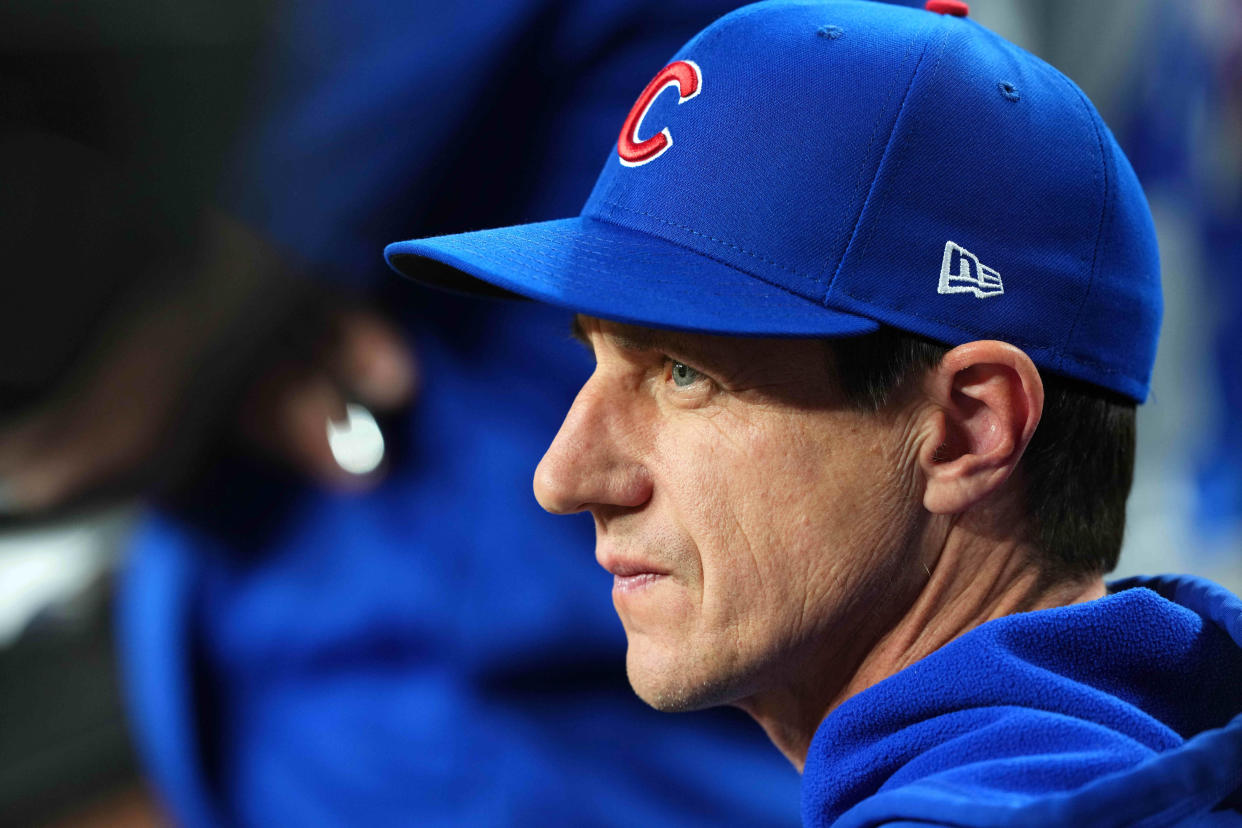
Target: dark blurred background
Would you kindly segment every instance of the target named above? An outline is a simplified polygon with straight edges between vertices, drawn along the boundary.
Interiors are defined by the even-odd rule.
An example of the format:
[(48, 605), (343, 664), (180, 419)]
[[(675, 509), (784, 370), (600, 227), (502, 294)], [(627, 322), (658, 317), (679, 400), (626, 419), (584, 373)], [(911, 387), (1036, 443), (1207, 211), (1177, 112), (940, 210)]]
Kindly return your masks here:
[[(177, 3), (11, 0), (0, 11), (0, 248), (3, 252), (3, 297), (0, 301), (0, 573), (0, 824), (144, 824), (157, 818), (143, 787), (122, 714), (111, 622), (111, 573), (126, 545), (140, 488), (165, 474), (149, 447), (178, 446), (162, 458), (183, 465), (196, 435), (163, 433), (182, 417), (157, 416), (154, 410), (182, 408), (191, 396), (185, 378), (197, 372), (172, 369), (172, 361), (200, 361), (206, 354), (172, 331), (191, 323), (195, 277), (182, 263), (195, 257), (202, 209), (210, 203), (242, 113), (268, 18), (264, 2), (181, 0)], [(135, 430), (109, 428), (111, 420), (140, 420)], [(155, 342), (167, 343), (166, 360), (150, 353)], [(134, 431), (147, 433), (136, 445), (126, 445)], [(74, 454), (98, 458), (75, 465)], [(168, 387), (144, 399), (150, 386)]]
[[(165, 821), (144, 785), (122, 712), (112, 632), (112, 582), (148, 493), (173, 497), (237, 427), (234, 409), (251, 396), (256, 365), (282, 364), (290, 352), (314, 352), (310, 329), (321, 313), (322, 296), (268, 263), (267, 247), (214, 212), (223, 170), (254, 90), (252, 80), (273, 26), (269, 6), (255, 0), (175, 3), (9, 0), (0, 10), (0, 214), (4, 274), (0, 313), (0, 607), (0, 825), (144, 825)], [(1242, 317), (1242, 0), (1198, 0), (1176, 4), (1147, 0), (974, 0), (971, 16), (1062, 69), (1091, 96), (1133, 163), (1150, 199), (1160, 237), (1166, 312), (1151, 400), (1140, 409), (1138, 465), (1120, 574), (1193, 571), (1242, 592)], [(360, 425), (351, 446), (309, 461), (312, 475), (326, 462), (366, 464), (377, 448)]]

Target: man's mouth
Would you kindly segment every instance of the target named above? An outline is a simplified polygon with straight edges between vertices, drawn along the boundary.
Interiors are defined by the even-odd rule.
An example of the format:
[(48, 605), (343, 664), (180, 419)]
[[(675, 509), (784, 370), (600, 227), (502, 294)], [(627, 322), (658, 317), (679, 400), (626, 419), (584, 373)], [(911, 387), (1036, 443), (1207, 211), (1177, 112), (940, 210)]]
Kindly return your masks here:
[(627, 593), (640, 590), (667, 576), (663, 573), (643, 572), (632, 575), (624, 575), (614, 574), (613, 592)]
[(667, 576), (667, 571), (652, 564), (636, 560), (607, 556), (601, 556), (599, 562), (607, 571), (614, 575), (614, 592), (629, 592), (641, 589)]

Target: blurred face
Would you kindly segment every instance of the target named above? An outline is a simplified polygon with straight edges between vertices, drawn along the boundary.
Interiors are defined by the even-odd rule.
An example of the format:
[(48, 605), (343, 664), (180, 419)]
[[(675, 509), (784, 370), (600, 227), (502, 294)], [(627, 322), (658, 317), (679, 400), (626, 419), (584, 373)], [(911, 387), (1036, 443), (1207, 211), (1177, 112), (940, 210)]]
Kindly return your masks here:
[(596, 355), (597, 368), (578, 396), (536, 473), (535, 490), (542, 507), (558, 514), (587, 510), (595, 519), (598, 563), (614, 575), (613, 600), (628, 636), (627, 670), (637, 694), (659, 709), (680, 710), (729, 703), (843, 670), (883, 615), (883, 598), (895, 588), (903, 554), (916, 528), (919, 499), (905, 469), (910, 441), (900, 417), (858, 412), (843, 404), (835, 388), (828, 354), (815, 340), (732, 338), (656, 331), (581, 317), (578, 331)]

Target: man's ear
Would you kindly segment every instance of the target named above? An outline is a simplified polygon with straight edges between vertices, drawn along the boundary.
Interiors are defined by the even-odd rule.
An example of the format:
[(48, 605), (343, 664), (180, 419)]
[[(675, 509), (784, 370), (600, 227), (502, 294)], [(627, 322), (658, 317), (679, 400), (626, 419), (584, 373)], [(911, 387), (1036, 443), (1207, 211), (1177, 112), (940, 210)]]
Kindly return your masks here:
[(1032, 360), (1020, 349), (1001, 341), (987, 340), (967, 343), (949, 351), (925, 379), (924, 390), (929, 402), (927, 430), (917, 458), (926, 480), (923, 505), (934, 514), (960, 514), (1001, 487), (1014, 471), (1036, 429), (1042, 413), (1044, 394), (1043, 383)]

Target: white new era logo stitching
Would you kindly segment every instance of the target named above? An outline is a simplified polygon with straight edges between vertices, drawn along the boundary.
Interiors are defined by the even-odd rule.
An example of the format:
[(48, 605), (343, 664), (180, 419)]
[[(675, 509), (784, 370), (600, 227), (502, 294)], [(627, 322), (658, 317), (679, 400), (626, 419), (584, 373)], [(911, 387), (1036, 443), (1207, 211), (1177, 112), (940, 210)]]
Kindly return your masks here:
[(950, 240), (945, 244), (938, 289), (939, 294), (971, 293), (979, 299), (1004, 294), (1003, 285), (1000, 275), (996, 270), (982, 265), (977, 257)]

